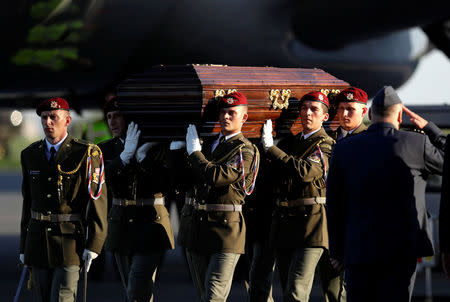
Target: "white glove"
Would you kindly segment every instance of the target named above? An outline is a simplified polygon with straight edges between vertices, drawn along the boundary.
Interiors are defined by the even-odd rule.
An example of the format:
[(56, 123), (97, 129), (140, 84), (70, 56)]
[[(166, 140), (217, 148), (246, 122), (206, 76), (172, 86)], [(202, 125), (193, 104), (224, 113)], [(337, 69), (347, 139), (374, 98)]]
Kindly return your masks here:
[(194, 125), (190, 124), (187, 129), (186, 142), (186, 148), (189, 155), (196, 151), (201, 151), (201, 147), (199, 138), (197, 133), (196, 128)]
[(98, 257), (98, 254), (94, 252), (87, 249), (86, 248), (83, 252), (83, 256), (82, 257), (85, 262), (85, 266), (86, 272), (88, 272), (90, 268), (92, 261), (93, 260)]
[(184, 148), (186, 145), (187, 144), (183, 141), (172, 141), (170, 144), (170, 150), (178, 150)]
[(137, 148), (139, 137), (141, 132), (138, 129), (138, 125), (133, 122), (131, 122), (128, 127), (126, 136), (124, 149), (120, 155), (120, 157), (124, 164), (129, 164), (129, 163), (134, 156)]
[(20, 254), (19, 257), (21, 263), (24, 264), (24, 254)]
[(263, 129), (261, 139), (262, 144), (265, 150), (266, 150), (273, 146), (274, 145), (273, 141), (272, 130), (272, 122), (270, 118), (269, 120), (265, 121), (267, 122), (263, 125)]
[(147, 142), (149, 143), (144, 143), (143, 145), (138, 148), (137, 148), (135, 156), (138, 163), (141, 163), (145, 158), (149, 149), (157, 144), (156, 142)]

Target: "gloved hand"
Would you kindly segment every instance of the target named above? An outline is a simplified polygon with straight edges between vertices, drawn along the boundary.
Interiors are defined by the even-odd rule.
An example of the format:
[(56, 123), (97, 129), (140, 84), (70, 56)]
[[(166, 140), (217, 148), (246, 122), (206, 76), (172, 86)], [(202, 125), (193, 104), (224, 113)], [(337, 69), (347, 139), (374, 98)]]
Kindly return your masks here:
[(186, 142), (186, 148), (189, 155), (196, 151), (201, 151), (201, 147), (199, 138), (197, 133), (196, 128), (194, 125), (190, 124), (187, 129)]
[(147, 142), (149, 143), (144, 143), (143, 145), (138, 148), (137, 148), (135, 156), (138, 163), (141, 163), (145, 158), (149, 149), (157, 144), (156, 142)]
[(24, 254), (20, 254), (19, 257), (21, 263), (24, 264)]
[(137, 148), (139, 137), (141, 132), (138, 129), (138, 125), (133, 122), (131, 122), (128, 127), (126, 136), (124, 149), (120, 155), (121, 160), (122, 160), (125, 165), (130, 163), (131, 160), (134, 156)]
[(181, 149), (186, 146), (186, 143), (183, 141), (172, 141), (170, 144), (170, 150), (177, 150)]
[(273, 146), (274, 145), (273, 141), (272, 130), (272, 122), (270, 118), (269, 120), (265, 121), (267, 122), (263, 125), (263, 129), (261, 139), (262, 144), (265, 150), (266, 150)]
[(87, 272), (88, 272), (90, 268), (92, 261), (93, 260), (98, 257), (98, 254), (94, 252), (87, 249), (86, 248), (83, 252), (83, 256), (82, 257), (85, 262), (86, 273)]

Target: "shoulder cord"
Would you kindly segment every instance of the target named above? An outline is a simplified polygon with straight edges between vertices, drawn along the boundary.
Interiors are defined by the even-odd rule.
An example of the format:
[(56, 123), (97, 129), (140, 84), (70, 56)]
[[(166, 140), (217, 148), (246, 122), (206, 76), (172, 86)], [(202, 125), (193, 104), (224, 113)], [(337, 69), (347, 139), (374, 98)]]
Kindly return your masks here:
[(247, 191), (245, 181), (246, 177), (245, 176), (245, 171), (242, 153), (242, 146), (239, 150), (240, 154), (240, 159), (242, 172), (243, 186), (244, 191), (246, 195), (250, 195), (253, 192), (255, 185), (258, 172), (259, 164), (258, 166), (259, 152), (257, 148), (255, 148), (256, 152), (255, 155), (256, 155), (253, 167), (253, 180), (249, 191)]
[[(88, 169), (89, 180), (88, 181), (88, 191), (91, 198), (95, 200), (99, 198), (101, 196), (102, 186), (104, 175), (104, 168), (103, 155), (101, 151), (99, 149), (101, 162), (100, 165), (100, 173), (99, 185), (97, 189), (97, 193), (94, 195), (92, 195), (91, 188), (92, 179), (91, 170), (92, 163), (91, 156), (91, 152), (94, 147), (93, 146), (95, 145), (89, 144), (87, 151), (84, 155), (80, 162), (74, 170), (70, 171), (64, 171), (62, 170), (60, 165), (58, 163), (57, 168), (59, 173), (65, 175), (72, 175), (78, 172), (85, 158), (87, 158), (86, 162)], [(59, 185), (61, 185), (62, 181), (61, 177), (58, 182)]]

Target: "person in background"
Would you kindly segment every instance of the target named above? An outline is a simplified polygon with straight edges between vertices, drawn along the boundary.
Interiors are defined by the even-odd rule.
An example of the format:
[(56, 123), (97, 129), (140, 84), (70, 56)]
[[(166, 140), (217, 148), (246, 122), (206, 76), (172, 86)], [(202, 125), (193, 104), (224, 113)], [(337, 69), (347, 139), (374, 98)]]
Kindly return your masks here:
[(340, 92), (336, 97), (336, 101), (338, 106), (337, 111), (339, 122), (339, 127), (334, 131), (328, 134), (336, 141), (338, 141), (342, 139), (362, 132), (367, 129), (362, 120), (367, 112), (367, 102), (368, 98), (366, 92), (361, 89), (354, 87), (350, 87)]
[(174, 239), (168, 211), (165, 206), (165, 199), (170, 189), (170, 171), (168, 167), (168, 144), (164, 143), (148, 142), (139, 144), (140, 131), (134, 122), (127, 125), (118, 107), (116, 98), (111, 98), (105, 105), (104, 110), (113, 138), (98, 144), (104, 155), (108, 184), (112, 197), (112, 205), (108, 218), (108, 237), (105, 245), (106, 249), (114, 253), (118, 267), (126, 293), (128, 302), (147, 302), (153, 300), (153, 288), (156, 271), (166, 250), (174, 248)]

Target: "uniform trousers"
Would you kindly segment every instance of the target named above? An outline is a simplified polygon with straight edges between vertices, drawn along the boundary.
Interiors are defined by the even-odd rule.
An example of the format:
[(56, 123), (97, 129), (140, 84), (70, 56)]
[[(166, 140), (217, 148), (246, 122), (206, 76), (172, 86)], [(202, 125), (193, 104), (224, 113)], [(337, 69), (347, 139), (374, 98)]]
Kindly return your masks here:
[(252, 246), (251, 261), (249, 276), (248, 302), (273, 302), (272, 289), (273, 278), (275, 269), (275, 258), (274, 251), (269, 246), (269, 240), (265, 241), (255, 241)]
[(80, 267), (73, 265), (71, 266), (62, 266), (51, 269), (32, 267), (33, 295), (33, 300), (36, 302), (72, 302), (76, 301)]
[(160, 263), (165, 252), (165, 250), (159, 250), (146, 253), (136, 253), (130, 256), (127, 256), (115, 253), (115, 256), (122, 282), (126, 292), (128, 302), (146, 302), (153, 301), (153, 287), (155, 280), (157, 268)]
[(321, 280), (323, 292), (325, 297), (325, 301), (338, 301), (342, 302), (346, 301), (345, 288), (342, 275), (332, 271), (334, 271), (329, 261), (320, 261), (325, 249), (320, 248), (307, 248), (277, 249), (276, 254), (276, 258), (280, 274), (280, 278), (283, 290), (283, 301), (288, 302), (298, 301), (303, 302), (308, 302), (314, 279), (315, 269), (319, 265), (324, 267), (319, 268), (319, 275)]
[(417, 261), (415, 258), (407, 262), (396, 261), (371, 264), (356, 264), (346, 266), (345, 274), (347, 289), (348, 302), (358, 302), (362, 301), (366, 302), (407, 302), (411, 301), (412, 292), (414, 287)]
[(232, 284), (234, 271), (241, 254), (228, 253), (200, 254), (187, 249), (186, 251), (186, 255), (193, 282), (199, 296), (201, 302), (225, 302), (229, 294)]

